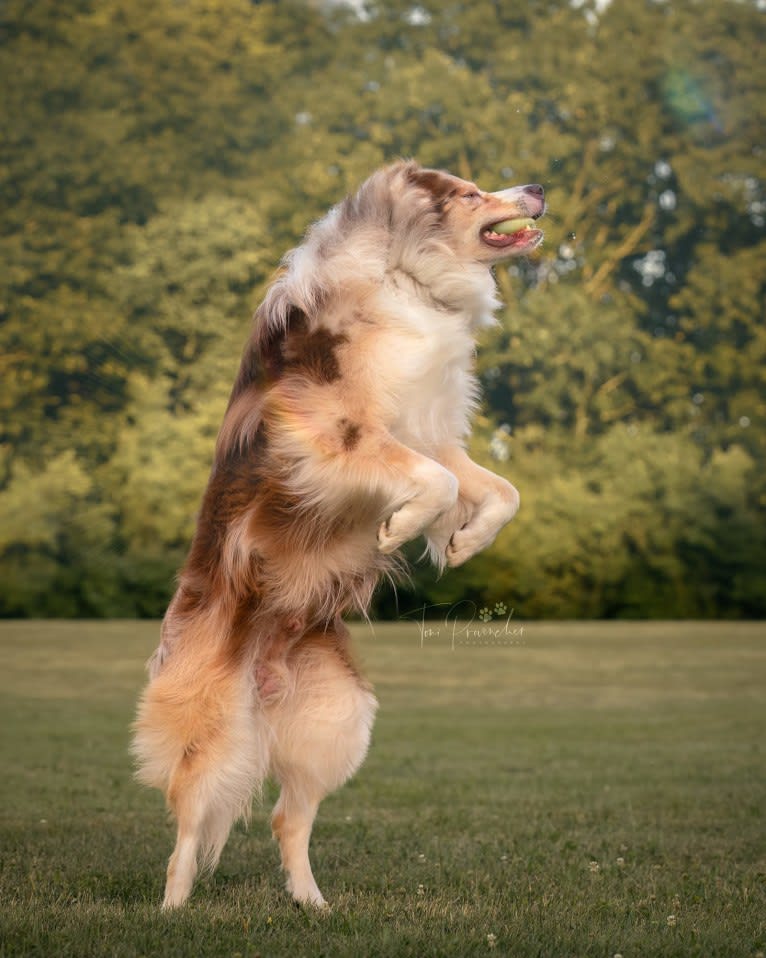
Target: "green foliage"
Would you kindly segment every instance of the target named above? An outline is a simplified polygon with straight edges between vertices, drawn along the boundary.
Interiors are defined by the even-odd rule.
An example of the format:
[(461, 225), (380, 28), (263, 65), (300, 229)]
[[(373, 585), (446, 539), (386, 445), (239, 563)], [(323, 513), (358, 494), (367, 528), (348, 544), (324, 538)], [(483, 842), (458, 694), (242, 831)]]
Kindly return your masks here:
[(466, 588), (465, 597), (483, 605), (502, 600), (524, 615), (637, 617), (754, 616), (763, 615), (763, 570), (766, 566), (766, 539), (750, 489), (759, 477), (755, 462), (740, 445), (717, 451), (708, 459), (692, 440), (630, 424), (613, 428), (561, 464), (558, 451), (547, 447), (543, 431), (529, 427), (512, 440), (514, 466), (507, 471), (527, 492), (514, 526), (505, 532), (494, 549), (474, 560), (453, 589)]
[[(525, 180), (544, 183), (551, 208), (539, 258), (497, 273), (507, 306), (478, 359), (487, 399), (474, 443), (476, 457), (506, 474), (522, 491), (522, 513), (488, 553), (434, 584), (431, 572), (416, 572), (417, 595), (401, 603), (503, 599), (528, 616), (753, 616), (766, 612), (765, 364), (761, 110), (766, 84), (761, 53), (763, 14), (754, 3), (611, 3), (441, 4), (391, 0), (367, 3), (362, 16), (343, 4), (193, 0), (182, 4), (81, 0), (8, 1), (0, 11), (3, 110), (0, 114), (0, 382), (0, 615), (155, 615), (161, 612), (189, 539), (215, 436), (253, 309), (281, 256), (313, 221), (378, 165), (403, 154), (455, 171), (491, 188)], [(382, 595), (377, 611), (392, 614), (393, 600)]]

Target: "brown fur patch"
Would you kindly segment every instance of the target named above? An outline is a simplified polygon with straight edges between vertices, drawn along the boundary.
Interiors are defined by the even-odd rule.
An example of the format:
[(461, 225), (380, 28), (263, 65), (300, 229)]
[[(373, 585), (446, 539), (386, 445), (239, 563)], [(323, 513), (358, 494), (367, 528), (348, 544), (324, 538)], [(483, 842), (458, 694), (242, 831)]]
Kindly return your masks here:
[(303, 373), (310, 379), (319, 383), (331, 383), (337, 381), (341, 376), (340, 364), (337, 355), (337, 349), (349, 339), (342, 333), (334, 334), (324, 326), (310, 331), (302, 329), (291, 332), (285, 340), (282, 346), (283, 367), (285, 371)]
[(297, 307), (293, 306), (288, 310), (284, 327), (268, 327), (268, 316), (259, 316), (260, 322), (260, 327), (256, 329), (249, 345), (257, 351), (266, 375), (271, 379), (277, 379), (282, 373), (285, 365), (283, 351), (285, 341), (292, 335), (296, 333), (300, 335), (308, 328), (308, 320), (306, 314)]
[(255, 444), (243, 450), (233, 449), (216, 463), (210, 477), (199, 514), (197, 528), (186, 568), (197, 568), (208, 572), (213, 564), (220, 558), (220, 551), (229, 526), (237, 518), (252, 504), (259, 485), (259, 465), (264, 456), (265, 448), (265, 437), (259, 432)]
[(255, 341), (251, 339), (245, 347), (236, 379), (231, 392), (229, 402), (229, 408), (243, 392), (249, 388), (261, 386), (265, 380), (266, 370), (263, 360), (262, 353)]
[(291, 307), (288, 313), (286, 328), (264, 333), (259, 330), (247, 348), (233, 396), (242, 391), (243, 385), (251, 382), (258, 383), (260, 374), (273, 381), (286, 373), (299, 373), (315, 383), (333, 383), (341, 377), (341, 370), (336, 350), (349, 340), (344, 334), (335, 334), (322, 325), (312, 328), (305, 313), (297, 307)]
[(341, 433), (341, 439), (344, 450), (349, 451), (353, 450), (359, 443), (361, 436), (361, 429), (360, 425), (342, 417), (337, 423)]

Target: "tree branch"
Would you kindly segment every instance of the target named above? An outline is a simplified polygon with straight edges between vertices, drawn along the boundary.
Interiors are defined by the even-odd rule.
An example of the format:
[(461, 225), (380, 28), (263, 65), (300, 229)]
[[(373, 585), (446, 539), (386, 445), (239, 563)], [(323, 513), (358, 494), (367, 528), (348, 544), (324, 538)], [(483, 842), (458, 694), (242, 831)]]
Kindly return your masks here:
[(640, 222), (628, 234), (625, 238), (601, 264), (590, 280), (585, 285), (586, 292), (597, 297), (607, 278), (625, 257), (631, 254), (654, 223), (656, 212), (654, 205), (647, 203)]

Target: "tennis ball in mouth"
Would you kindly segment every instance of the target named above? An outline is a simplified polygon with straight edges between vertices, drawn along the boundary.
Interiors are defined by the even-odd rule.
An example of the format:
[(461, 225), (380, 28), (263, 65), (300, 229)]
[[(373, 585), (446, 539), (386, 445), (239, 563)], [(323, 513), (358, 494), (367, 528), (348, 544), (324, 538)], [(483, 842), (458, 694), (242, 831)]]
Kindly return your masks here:
[(534, 227), (534, 219), (527, 217), (510, 219), (496, 224), (491, 227), (491, 231), (503, 235), (509, 235), (526, 228)]

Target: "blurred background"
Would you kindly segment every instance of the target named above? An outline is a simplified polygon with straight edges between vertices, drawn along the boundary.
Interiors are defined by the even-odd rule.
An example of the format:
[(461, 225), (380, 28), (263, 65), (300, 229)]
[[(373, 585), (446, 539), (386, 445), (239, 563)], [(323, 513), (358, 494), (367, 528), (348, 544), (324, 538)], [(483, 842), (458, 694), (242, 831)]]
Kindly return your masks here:
[[(216, 0), (5, 0), (0, 12), (0, 616), (159, 616), (190, 540), (217, 433), (254, 310), (276, 265), (309, 224), (383, 163), (405, 155), (475, 180), (487, 190), (540, 181), (549, 199), (545, 246), (534, 259), (497, 270), (504, 305), (498, 328), (483, 336), (478, 363), (486, 397), (470, 450), (477, 460), (509, 478), (521, 491), (522, 510), (489, 551), (436, 581), (432, 569), (416, 568), (412, 590), (400, 594), (399, 609), (464, 600), (514, 609), (516, 617), (760, 617), (766, 610), (766, 328), (764, 324), (764, 17), (764, 0), (597, 0), (311, 3)], [(398, 615), (392, 594), (382, 592), (375, 614)]]

